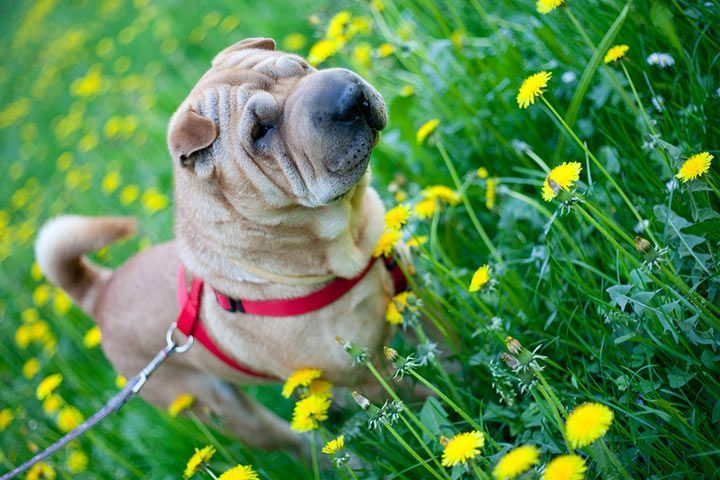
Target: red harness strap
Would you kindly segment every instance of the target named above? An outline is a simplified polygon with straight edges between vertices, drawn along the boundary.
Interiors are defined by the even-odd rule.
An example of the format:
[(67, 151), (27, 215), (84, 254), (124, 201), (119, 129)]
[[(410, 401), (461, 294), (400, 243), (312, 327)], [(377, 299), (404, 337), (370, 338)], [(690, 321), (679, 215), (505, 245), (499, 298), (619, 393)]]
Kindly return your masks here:
[(278, 378), (273, 376), (255, 371), (233, 360), (222, 352), (208, 334), (200, 320), (200, 309), (201, 295), (203, 287), (203, 280), (197, 277), (193, 278), (189, 295), (185, 286), (185, 272), (181, 263), (179, 270), (178, 279), (178, 299), (181, 311), (177, 320), (177, 326), (179, 330), (187, 336), (192, 336), (209, 350), (214, 355), (223, 362), (229, 366), (247, 375), (268, 380), (278, 380)]
[[(239, 312), (261, 316), (283, 317), (300, 315), (321, 309), (340, 298), (364, 278), (378, 259), (372, 257), (365, 269), (357, 276), (351, 279), (337, 278), (319, 290), (303, 297), (256, 301), (231, 298), (214, 290), (219, 306), (230, 312)], [(248, 375), (260, 378), (278, 380), (273, 376), (254, 371), (248, 367), (238, 363), (223, 353), (208, 335), (200, 319), (200, 302), (203, 285), (203, 280), (197, 277), (193, 278), (189, 295), (185, 286), (185, 272), (181, 263), (178, 276), (178, 299), (181, 310), (177, 322), (178, 329), (186, 335), (192, 336), (218, 358), (231, 367)], [(399, 293), (407, 288), (407, 279), (393, 257), (383, 257), (385, 265), (392, 277), (395, 293)]]
[[(237, 312), (262, 316), (268, 316), (283, 317), (301, 315), (321, 309), (337, 300), (350, 290), (365, 277), (378, 258), (373, 257), (363, 271), (352, 279), (337, 278), (322, 288), (306, 296), (289, 299), (281, 299), (257, 301), (231, 298), (215, 290), (215, 295), (220, 306), (228, 312)], [(407, 288), (406, 277), (393, 257), (382, 257), (386, 267), (391, 274), (396, 295)]]

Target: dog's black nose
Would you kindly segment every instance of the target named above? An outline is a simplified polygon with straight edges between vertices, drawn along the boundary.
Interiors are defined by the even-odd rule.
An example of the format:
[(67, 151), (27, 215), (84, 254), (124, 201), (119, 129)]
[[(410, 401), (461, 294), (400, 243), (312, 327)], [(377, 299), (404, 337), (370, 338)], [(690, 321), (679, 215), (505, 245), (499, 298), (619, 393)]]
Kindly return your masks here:
[(367, 118), (369, 114), (370, 105), (366, 98), (362, 89), (356, 82), (350, 80), (341, 90), (335, 106), (335, 112), (333, 116), (333, 120), (340, 121), (349, 121), (361, 118)]

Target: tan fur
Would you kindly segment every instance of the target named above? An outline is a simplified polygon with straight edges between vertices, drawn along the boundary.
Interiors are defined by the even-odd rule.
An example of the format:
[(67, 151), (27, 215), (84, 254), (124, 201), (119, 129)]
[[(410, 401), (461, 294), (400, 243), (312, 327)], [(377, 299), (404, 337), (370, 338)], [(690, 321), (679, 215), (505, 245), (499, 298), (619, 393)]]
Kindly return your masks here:
[[(270, 39), (251, 39), (232, 46), (220, 53), (172, 118), (168, 130), (168, 144), (173, 160), (175, 187), (176, 240), (139, 252), (113, 273), (88, 263), (81, 255), (129, 233), (129, 221), (104, 218), (63, 217), (48, 224), (38, 242), (38, 260), (49, 278), (71, 294), (102, 328), (104, 353), (119, 372), (126, 376), (135, 374), (164, 344), (164, 333), (177, 316), (176, 283), (178, 266), (182, 263), (190, 275), (200, 275), (208, 285), (230, 296), (251, 299), (288, 298), (306, 295), (324, 284), (305, 285), (292, 279), (310, 276), (353, 277), (363, 270), (383, 229), (384, 208), (376, 192), (368, 186), (367, 158), (386, 119), (385, 106), (378, 93), (353, 73), (342, 70), (315, 71), (302, 58), (273, 50), (274, 44)], [(203, 291), (201, 317), (212, 339), (232, 358), (253, 369), (283, 378), (302, 367), (321, 368), (328, 379), (339, 385), (353, 386), (360, 382), (347, 354), (334, 341), (338, 335), (378, 352), (389, 332), (383, 315), (392, 292), (392, 282), (381, 261), (376, 263), (368, 275), (345, 296), (322, 310), (297, 317), (275, 318), (229, 313), (219, 307), (209, 287)], [(145, 398), (164, 408), (179, 394), (188, 392), (197, 398), (196, 411), (205, 416), (208, 408), (225, 417), (230, 428), (250, 445), (267, 448), (299, 445), (298, 438), (282, 421), (231, 385), (259, 382), (227, 367), (199, 344), (184, 354), (172, 357), (141, 392)], [(350, 127), (325, 121), (316, 107), (338, 82), (348, 81), (361, 89), (369, 107), (367, 119)], [(272, 133), (253, 144), (251, 132), (264, 124), (273, 125)]]

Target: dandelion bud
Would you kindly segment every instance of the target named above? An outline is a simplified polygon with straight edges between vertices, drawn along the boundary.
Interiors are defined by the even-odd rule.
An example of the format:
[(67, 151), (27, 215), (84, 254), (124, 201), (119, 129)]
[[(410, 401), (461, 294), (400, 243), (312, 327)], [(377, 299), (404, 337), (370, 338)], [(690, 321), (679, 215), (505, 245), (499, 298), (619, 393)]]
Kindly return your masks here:
[(649, 241), (639, 236), (635, 236), (635, 244), (636, 248), (639, 252), (644, 253), (648, 251), (650, 249), (651, 245)]
[(504, 352), (500, 354), (501, 359), (508, 365), (508, 367), (514, 370), (520, 367), (520, 363), (518, 359), (515, 357), (511, 355)]
[(384, 346), (383, 348), (383, 352), (386, 359), (390, 361), (394, 361), (398, 356), (398, 352), (394, 349), (390, 347)]
[(514, 354), (518, 354), (522, 349), (522, 346), (520, 342), (516, 339), (510, 336), (507, 336), (505, 340), (506, 347), (507, 347), (510, 352)]
[(352, 396), (354, 400), (361, 408), (365, 410), (366, 409), (370, 406), (370, 404), (369, 400), (357, 392), (358, 391), (352, 391)]
[(447, 437), (443, 436), (441, 436), (439, 440), (440, 444), (444, 447), (449, 443), (449, 439)]

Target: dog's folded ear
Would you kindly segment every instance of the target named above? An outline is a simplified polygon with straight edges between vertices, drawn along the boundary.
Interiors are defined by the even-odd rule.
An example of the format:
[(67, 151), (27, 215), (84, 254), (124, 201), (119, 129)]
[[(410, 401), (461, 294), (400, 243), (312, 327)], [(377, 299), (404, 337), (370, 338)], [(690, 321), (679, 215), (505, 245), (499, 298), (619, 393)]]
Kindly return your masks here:
[(212, 66), (217, 66), (229, 58), (230, 55), (241, 50), (252, 49), (259, 49), (272, 51), (276, 49), (276, 44), (274, 40), (270, 38), (258, 37), (260, 38), (248, 38), (234, 44), (226, 48), (216, 55), (212, 62)]
[(178, 161), (180, 165), (187, 168), (195, 168), (198, 152), (210, 146), (218, 136), (219, 129), (216, 123), (212, 120), (199, 114), (190, 108), (178, 113), (173, 117), (170, 125), (168, 135), (168, 143), (169, 149), (174, 161)]

